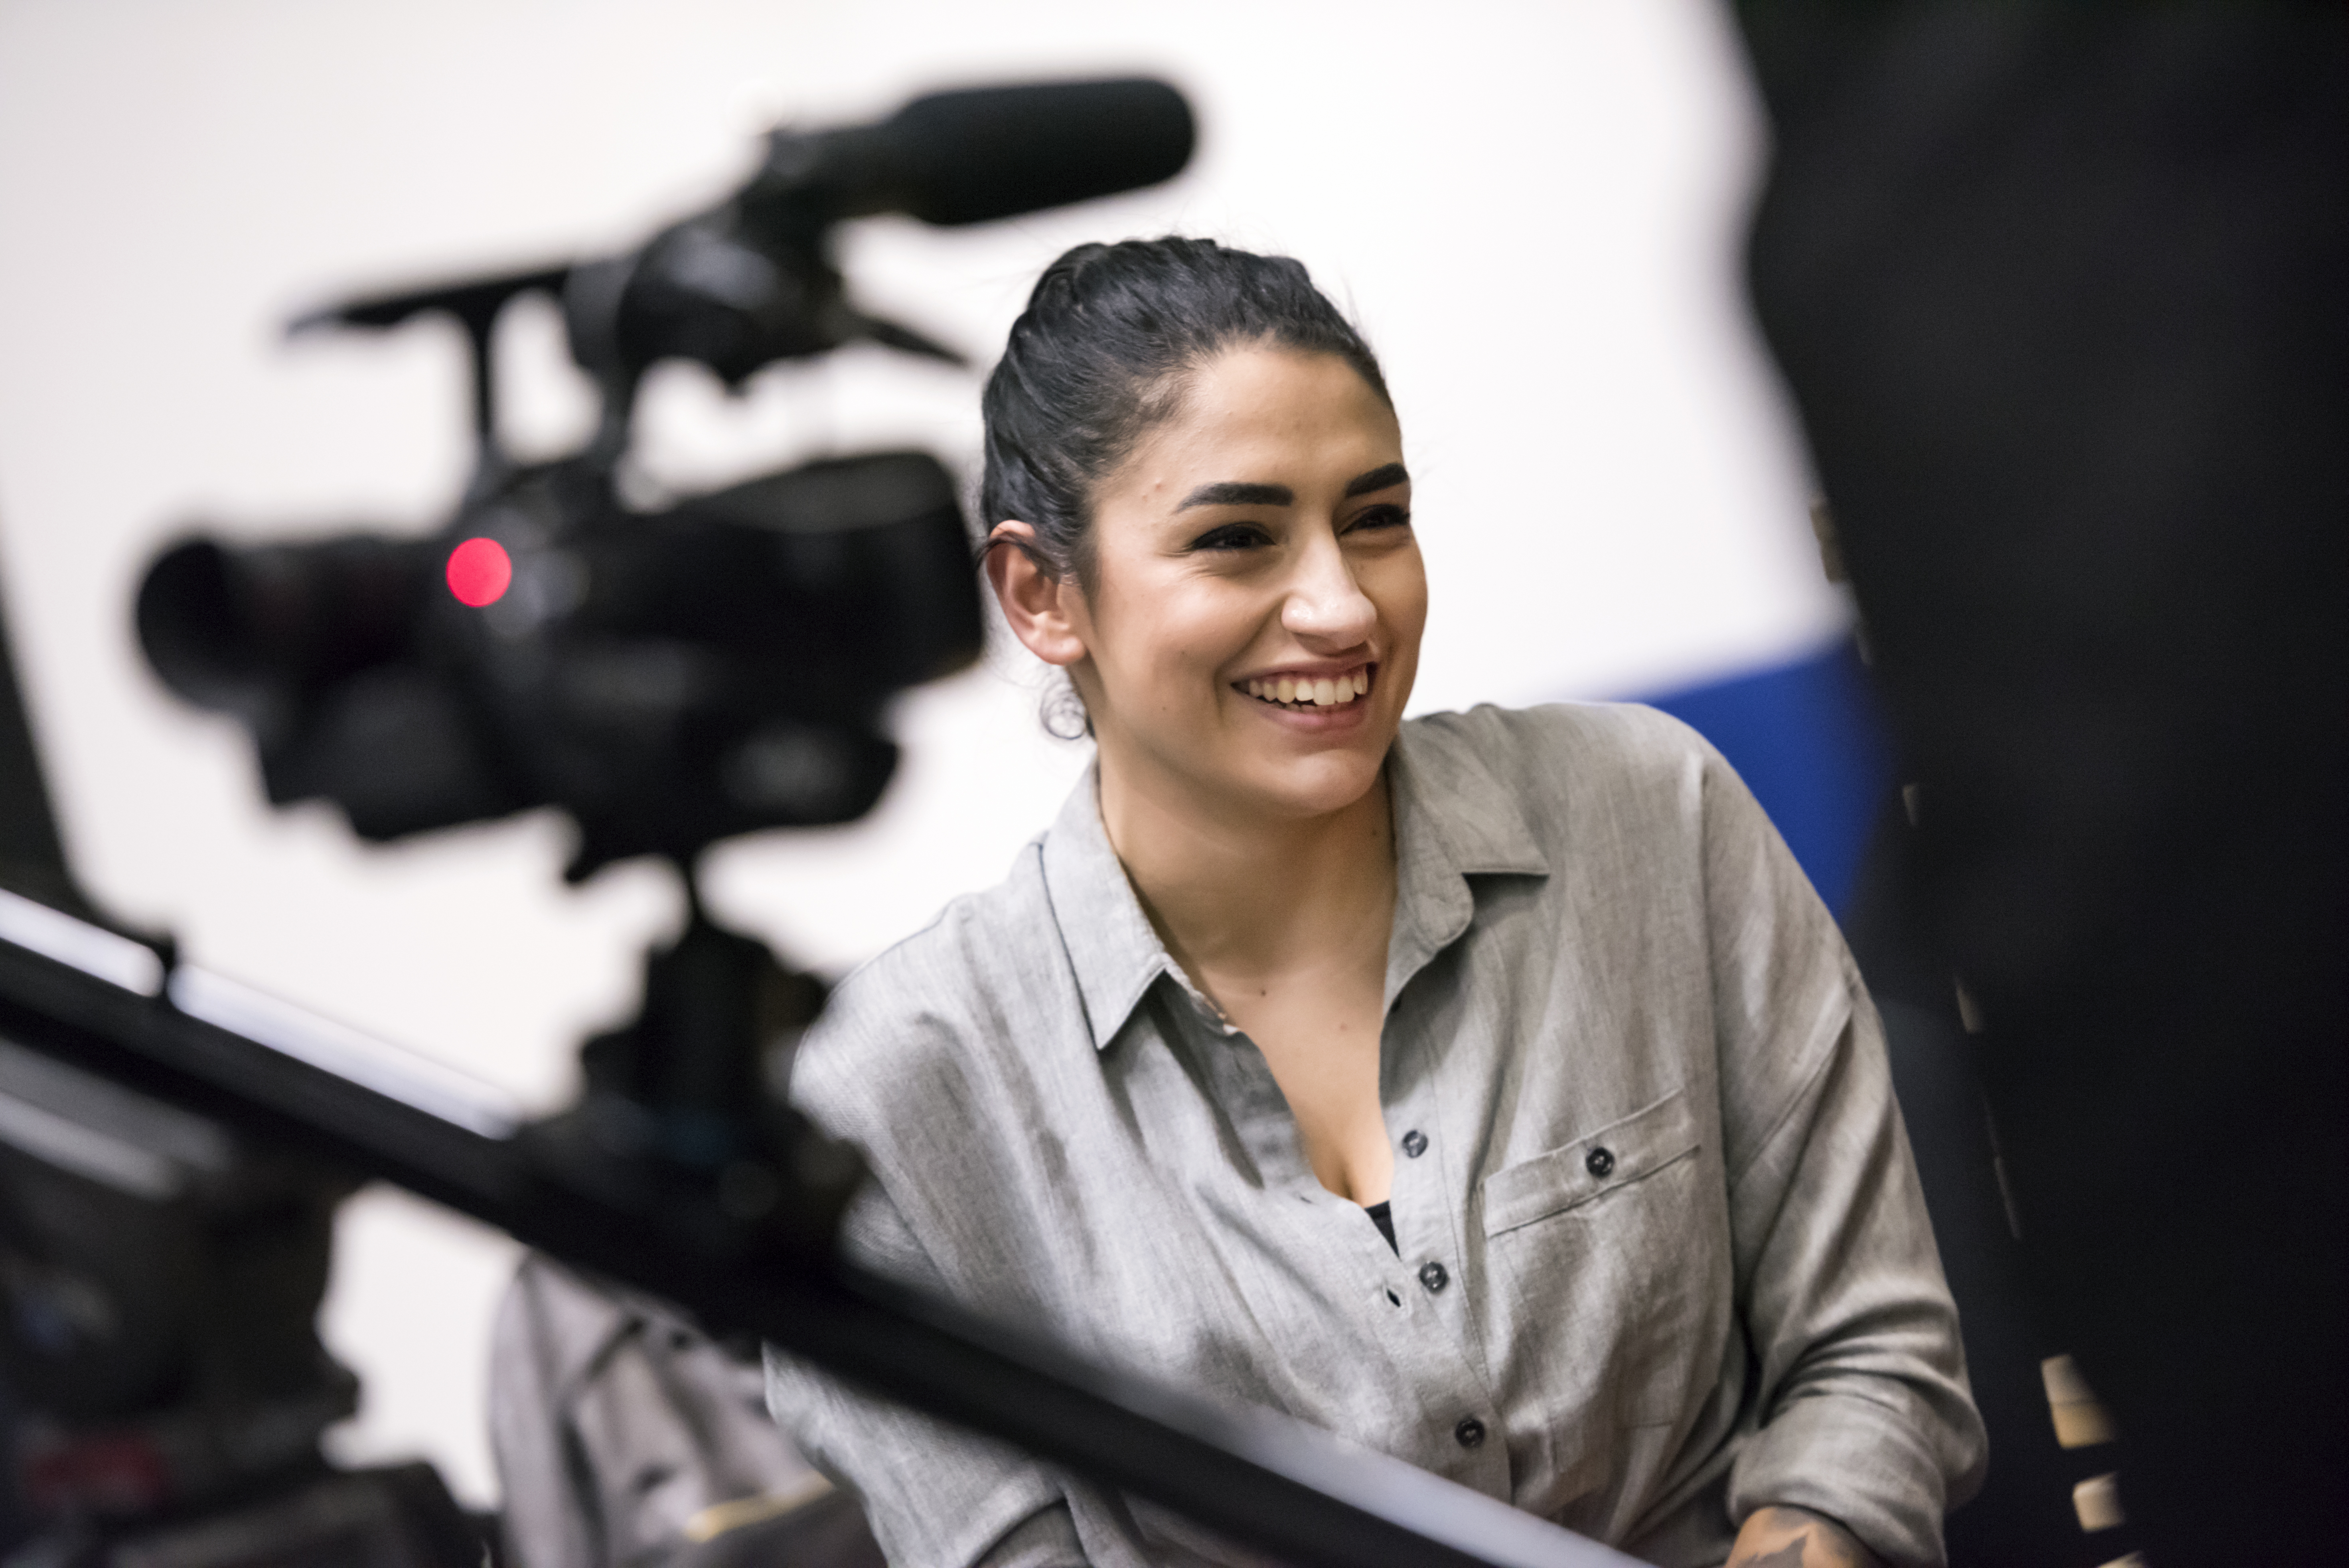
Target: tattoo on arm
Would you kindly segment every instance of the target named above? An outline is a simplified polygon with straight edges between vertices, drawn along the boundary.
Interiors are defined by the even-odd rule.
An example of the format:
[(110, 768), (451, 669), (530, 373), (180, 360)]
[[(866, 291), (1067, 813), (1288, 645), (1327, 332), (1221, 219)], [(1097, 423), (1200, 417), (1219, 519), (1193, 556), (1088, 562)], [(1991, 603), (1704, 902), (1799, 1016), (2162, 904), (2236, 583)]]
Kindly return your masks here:
[(1883, 1568), (1878, 1560), (1843, 1527), (1826, 1517), (1797, 1508), (1780, 1505), (1759, 1510), (1742, 1529), (1728, 1568)]

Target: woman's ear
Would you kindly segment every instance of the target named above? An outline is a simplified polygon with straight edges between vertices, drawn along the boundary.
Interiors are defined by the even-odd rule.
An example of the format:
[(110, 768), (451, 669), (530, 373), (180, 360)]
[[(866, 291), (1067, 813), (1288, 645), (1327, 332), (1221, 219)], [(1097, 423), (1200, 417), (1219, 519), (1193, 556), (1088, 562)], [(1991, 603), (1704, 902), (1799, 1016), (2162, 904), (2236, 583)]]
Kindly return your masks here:
[(1047, 663), (1065, 668), (1087, 656), (1081, 632), (1085, 616), (1081, 589), (1066, 577), (1050, 575), (1037, 552), (1035, 530), (1026, 522), (1009, 520), (998, 524), (990, 533), (985, 564), (988, 577), (1009, 625), (1023, 645)]

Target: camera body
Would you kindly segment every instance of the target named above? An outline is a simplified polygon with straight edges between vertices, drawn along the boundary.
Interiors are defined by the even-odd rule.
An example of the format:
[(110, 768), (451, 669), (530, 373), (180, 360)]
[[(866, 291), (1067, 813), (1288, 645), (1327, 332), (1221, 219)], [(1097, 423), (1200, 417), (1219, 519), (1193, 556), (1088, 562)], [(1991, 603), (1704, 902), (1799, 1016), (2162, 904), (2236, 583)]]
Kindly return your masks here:
[(761, 828), (841, 823), (869, 810), (891, 774), (897, 753), (879, 725), (889, 695), (969, 663), (983, 640), (968, 537), (950, 474), (927, 453), (895, 452), (814, 462), (647, 514), (628, 510), (586, 459), (500, 472), (469, 496), (450, 525), (424, 540), (363, 535), (235, 551), (200, 538), (176, 545), (151, 567), (138, 598), (138, 628), (152, 665), (183, 697), (237, 714), (254, 734), (270, 800), (332, 799), (361, 836), (379, 841), (544, 805), (561, 806), (579, 824), (574, 878), (616, 858), (654, 852), (683, 861), (711, 840)]

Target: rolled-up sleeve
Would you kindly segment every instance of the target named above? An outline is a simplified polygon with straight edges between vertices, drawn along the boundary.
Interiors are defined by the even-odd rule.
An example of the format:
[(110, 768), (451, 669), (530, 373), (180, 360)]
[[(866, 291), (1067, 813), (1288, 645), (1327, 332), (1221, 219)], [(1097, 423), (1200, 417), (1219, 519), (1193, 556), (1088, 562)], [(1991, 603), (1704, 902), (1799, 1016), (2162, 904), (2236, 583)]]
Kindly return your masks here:
[(1770, 1503), (1806, 1507), (1839, 1521), (1895, 1564), (1940, 1563), (1942, 1514), (1978, 1486), (1984, 1458), (1984, 1436), (1968, 1390), (1957, 1327), (1890, 1085), (1874, 1009), (1856, 992), (1848, 1019), (1824, 1064), (1731, 1187), (1741, 1293), (1765, 1418), (1733, 1466), (1729, 1501), (1735, 1519)]
[(1762, 1424), (1734, 1459), (1727, 1500), (1734, 1521), (1772, 1504), (1806, 1508), (1838, 1521), (1896, 1565), (1942, 1563), (1941, 1517), (1977, 1489), (1985, 1461), (1985, 1438), (1968, 1387), (1956, 1318), (1893, 1091), (1878, 1015), (1833, 924), (1746, 793), (1732, 782), (1708, 793), (1708, 881), (1713, 884), (1715, 987), (1721, 997), (1723, 1080), (1736, 1299), (1751, 1346)]

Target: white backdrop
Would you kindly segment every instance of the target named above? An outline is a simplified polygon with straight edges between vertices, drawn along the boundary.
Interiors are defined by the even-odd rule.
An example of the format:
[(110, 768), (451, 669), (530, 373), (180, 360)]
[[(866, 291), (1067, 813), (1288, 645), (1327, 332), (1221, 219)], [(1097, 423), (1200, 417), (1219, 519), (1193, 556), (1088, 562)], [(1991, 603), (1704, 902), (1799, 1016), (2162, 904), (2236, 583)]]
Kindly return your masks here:
[[(878, 219), (845, 234), (843, 254), (864, 301), (989, 360), (1040, 265), (1077, 241), (1184, 230), (1299, 255), (1365, 326), (1398, 394), (1434, 597), (1416, 708), (1647, 691), (1806, 652), (1843, 620), (1810, 552), (1802, 456), (1739, 303), (1735, 247), (1761, 148), (1757, 112), (1724, 17), (1699, 0), (1310, 5), (1231, 0), (1157, 8), (1071, 0), (814, 5), (802, 0), (0, 0), (0, 582), (67, 836), (86, 884), (119, 915), (172, 929), (200, 961), (470, 1069), (543, 1108), (569, 1092), (575, 1040), (631, 1009), (636, 952), (678, 919), (675, 891), (641, 864), (561, 889), (565, 829), (542, 815), (387, 850), (358, 846), (329, 808), (267, 811), (243, 734), (171, 701), (138, 660), (127, 606), (146, 560), (192, 519), (255, 539), (368, 522), (425, 529), (450, 502), (467, 457), (461, 361), (453, 327), (285, 345), (279, 324), (334, 294), (615, 249), (722, 192), (745, 171), (764, 124), (864, 119), (933, 86), (1138, 70), (1167, 75), (1193, 97), (1204, 134), (1193, 169), (1159, 191), (959, 233)], [(739, 842), (717, 858), (712, 902), (802, 962), (836, 972), (915, 928), (953, 893), (991, 882), (1050, 814), (1084, 755), (1040, 732), (1033, 664), (1001, 649), (987, 668), (907, 698), (898, 718), (909, 760), (879, 812), (853, 828)], [(398, 1194), (369, 1192), (346, 1210), (326, 1331), (367, 1381), (366, 1411), (337, 1440), (350, 1458), (428, 1453), (473, 1501), (495, 1496), (482, 1429), (483, 1336), (512, 1253), (504, 1240)], [(763, 374), (738, 401), (695, 372), (661, 372), (647, 396), (643, 464), (672, 484), (714, 483), (823, 452), (913, 441), (968, 469), (975, 461), (977, 376), (863, 350)], [(551, 452), (582, 432), (587, 402), (548, 310), (516, 315), (499, 344), (522, 445)]]

